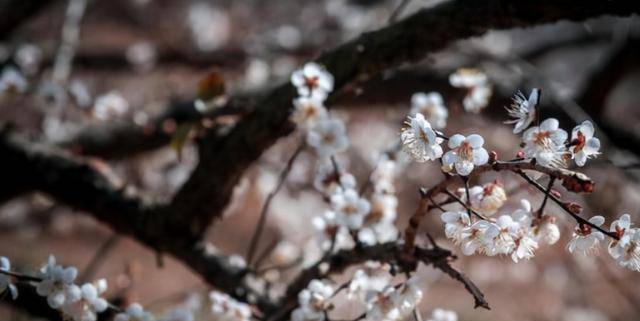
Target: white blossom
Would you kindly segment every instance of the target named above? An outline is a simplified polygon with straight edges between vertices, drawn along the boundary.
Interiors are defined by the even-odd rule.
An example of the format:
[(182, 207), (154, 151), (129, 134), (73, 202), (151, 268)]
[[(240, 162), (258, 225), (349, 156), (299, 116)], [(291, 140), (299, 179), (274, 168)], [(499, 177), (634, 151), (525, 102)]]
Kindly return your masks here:
[(449, 81), (452, 86), (459, 88), (469, 88), (474, 87), (488, 83), (488, 78), (486, 74), (477, 69), (471, 68), (461, 68), (449, 76)]
[(517, 134), (523, 131), (532, 123), (536, 116), (536, 108), (540, 98), (540, 89), (534, 88), (527, 99), (523, 93), (519, 92), (512, 98), (513, 102), (509, 107), (506, 107), (510, 120), (505, 121), (506, 124), (514, 124), (513, 134)]
[(14, 56), (16, 63), (25, 74), (29, 76), (33, 76), (39, 71), (42, 60), (43, 55), (42, 51), (38, 46), (31, 44), (23, 44), (17, 48)]
[(339, 224), (345, 226), (349, 229), (357, 229), (361, 227), (364, 222), (365, 215), (368, 215), (371, 207), (369, 202), (365, 199), (360, 197), (355, 189), (347, 189), (345, 190), (339, 190), (330, 197), (331, 205), (333, 210), (336, 214), (336, 218)]
[(411, 100), (411, 110), (410, 114), (414, 116), (417, 114), (422, 114), (427, 121), (436, 129), (441, 129), (447, 126), (446, 125), (448, 115), (448, 111), (444, 104), (444, 101), (440, 93), (436, 92), (424, 93), (420, 92), (412, 95)]
[(438, 308), (437, 308), (432, 311), (432, 315), (431, 316), (427, 321), (457, 321), (458, 319), (457, 313), (454, 311), (446, 310)]
[(492, 88), (489, 83), (487, 75), (479, 70), (470, 68), (462, 68), (450, 75), (449, 80), (450, 84), (455, 87), (470, 89), (463, 100), (463, 105), (466, 111), (470, 112), (477, 113), (487, 106), (492, 93)]
[(0, 93), (6, 92), (10, 92), (25, 93), (28, 88), (28, 83), (26, 78), (16, 69), (7, 65), (2, 71), (0, 75)]
[[(480, 186), (474, 186), (469, 189), (469, 193), (471, 208), (476, 211), (487, 216), (490, 216), (494, 214), (503, 206), (507, 199), (506, 193), (501, 183), (497, 181), (493, 181)], [(466, 191), (462, 188), (458, 190), (462, 196), (462, 200), (466, 202)]]
[[(573, 236), (572, 240), (568, 243), (567, 248), (572, 254), (575, 251), (581, 252), (585, 254), (591, 254), (596, 252), (600, 241), (604, 240), (604, 234), (601, 232), (593, 229), (590, 225), (584, 224), (578, 224), (574, 230)], [(598, 215), (591, 217), (588, 221), (598, 227), (605, 223), (604, 217)]]
[(367, 307), (366, 320), (370, 320), (397, 321), (402, 320), (409, 316), (420, 302), (423, 296), (423, 292), (418, 283), (418, 279), (412, 277), (405, 282), (400, 289), (390, 285), (386, 287), (372, 298)]
[(620, 265), (636, 271), (640, 271), (640, 232), (637, 228), (632, 228), (632, 223), (629, 214), (622, 214), (619, 219), (614, 221), (610, 226), (610, 231), (614, 233), (618, 236), (619, 240), (613, 239), (610, 243), (608, 249), (609, 253), (618, 263)]
[(457, 211), (453, 212), (450, 211), (442, 213), (441, 218), (442, 221), (445, 222), (445, 233), (446, 237), (451, 239), (457, 244), (461, 244), (468, 234), (465, 233), (467, 229), (471, 226), (471, 221), (469, 216), (466, 212), (462, 211)]
[(327, 251), (331, 248), (333, 240), (335, 239), (335, 243), (333, 246), (333, 251), (337, 251), (341, 249), (347, 249), (353, 247), (353, 242), (349, 232), (348, 228), (338, 223), (335, 212), (331, 211), (326, 211), (323, 215), (312, 218), (312, 224), (316, 232), (315, 235), (316, 240), (319, 246), (323, 251)]
[(487, 247), (487, 255), (505, 254), (506, 255), (511, 254), (516, 248), (516, 242), (515, 235), (520, 227), (519, 223), (512, 218), (512, 216), (506, 215), (500, 215), (495, 223), (490, 223), (489, 227), (485, 233), (486, 243), (491, 245)]
[(448, 146), (452, 149), (443, 155), (442, 161), (444, 166), (451, 168), (453, 167), (459, 175), (466, 176), (470, 174), (475, 166), (485, 165), (488, 161), (488, 152), (483, 148), (484, 140), (480, 135), (473, 134), (466, 137), (460, 134), (456, 134), (449, 138)]
[(306, 142), (314, 148), (319, 156), (324, 157), (328, 157), (345, 150), (349, 144), (349, 140), (347, 136), (344, 123), (340, 120), (330, 118), (322, 119), (308, 132)]
[(593, 137), (595, 131), (593, 124), (589, 121), (584, 121), (583, 123), (575, 127), (572, 131), (570, 148), (569, 149), (573, 158), (578, 166), (584, 166), (587, 160), (591, 157), (595, 157), (599, 154), (600, 144), (599, 138)]
[(334, 78), (324, 67), (314, 62), (310, 62), (305, 64), (302, 68), (294, 71), (291, 76), (291, 82), (297, 89), (299, 96), (308, 97), (314, 96), (321, 100), (326, 99), (327, 95), (333, 90), (334, 84)]
[(443, 151), (440, 145), (443, 141), (443, 138), (439, 137), (437, 132), (431, 128), (431, 124), (426, 120), (422, 114), (418, 113), (413, 117), (409, 116), (406, 124), (407, 126), (402, 129), (401, 138), (404, 151), (411, 155), (414, 160), (418, 162), (425, 162), (429, 160), (434, 160), (442, 157)]
[(366, 303), (373, 299), (376, 294), (381, 291), (387, 286), (391, 280), (391, 276), (389, 272), (391, 266), (375, 261), (369, 261), (364, 264), (363, 268), (356, 270), (352, 279), (349, 283), (347, 290), (347, 297), (351, 299), (357, 298), (362, 303)]
[(609, 252), (619, 265), (634, 271), (640, 271), (640, 230), (636, 229), (629, 229), (624, 234), (620, 239), (621, 240), (615, 242), (615, 245), (609, 247)]
[(472, 88), (470, 90), (463, 100), (463, 106), (467, 112), (478, 113), (488, 105), (493, 92), (493, 90), (491, 86), (487, 84), (483, 84)]
[[(0, 273), (0, 295), (4, 294), (5, 291), (9, 291), (12, 298), (14, 301), (18, 296), (18, 291), (16, 286), (12, 283), (11, 276), (4, 274)], [(3, 256), (0, 256), (0, 271), (11, 272), (11, 265), (9, 259)]]
[(189, 5), (186, 18), (188, 26), (191, 32), (191, 35), (198, 49), (207, 52), (221, 48), (227, 43), (231, 36), (232, 30), (231, 22), (228, 13), (203, 1), (199, 1)]
[(475, 253), (491, 255), (495, 255), (496, 253), (494, 242), (494, 238), (498, 235), (498, 228), (494, 227), (494, 224), (484, 220), (478, 220), (469, 227), (464, 229), (461, 236), (462, 241), (461, 248), (464, 255), (471, 255)]
[(556, 219), (554, 216), (544, 215), (536, 221), (536, 224), (533, 228), (533, 232), (534, 236), (538, 242), (544, 242), (549, 245), (553, 245), (559, 240), (560, 236), (560, 231), (558, 225), (555, 223)]
[(316, 320), (320, 321), (325, 320), (325, 311), (331, 306), (329, 301), (334, 292), (334, 290), (332, 286), (320, 280), (314, 279), (309, 284), (306, 289), (302, 290), (298, 295), (298, 301), (299, 307), (294, 310), (292, 314), (292, 320)]
[(316, 169), (313, 184), (316, 189), (326, 195), (332, 195), (339, 189), (345, 188), (348, 189), (355, 189), (356, 185), (356, 181), (353, 175), (342, 169), (338, 166), (338, 173), (330, 160), (325, 159), (320, 161)]
[(64, 304), (76, 301), (76, 300), (80, 299), (82, 293), (79, 287), (73, 283), (77, 275), (77, 269), (74, 267), (70, 267), (64, 268), (56, 263), (55, 256), (50, 256), (48, 262), (41, 270), (42, 281), (38, 282), (36, 289), (38, 294), (47, 297), (47, 301), (50, 306), (55, 309), (61, 308)]
[(73, 321), (93, 321), (97, 320), (97, 313), (105, 311), (108, 307), (108, 302), (99, 296), (107, 290), (107, 285), (106, 280), (102, 279), (93, 284), (87, 283), (80, 287), (81, 293), (79, 300), (62, 305), (62, 310), (66, 316), (70, 317)]
[(115, 315), (114, 321), (155, 321), (155, 317), (150, 313), (144, 310), (140, 304), (136, 303), (132, 303), (127, 307), (123, 313), (119, 313)]
[(209, 295), (211, 302), (211, 312), (215, 320), (224, 321), (247, 321), (251, 320), (251, 308), (246, 304), (238, 301), (224, 293), (216, 291), (212, 291)]
[(104, 121), (123, 116), (128, 112), (130, 107), (128, 102), (118, 91), (112, 91), (96, 98), (94, 105), (93, 112), (94, 117), (100, 120)]
[(565, 141), (567, 140), (567, 134), (564, 130), (560, 129), (558, 120), (554, 118), (549, 118), (542, 122), (539, 127), (532, 127), (526, 130), (523, 135), (525, 146), (523, 151), (525, 158), (535, 158), (538, 163), (544, 166), (564, 167), (564, 155), (566, 155)]
[(293, 100), (294, 109), (291, 115), (291, 120), (299, 127), (308, 129), (313, 127), (319, 120), (327, 117), (328, 113), (322, 101), (316, 97), (299, 97)]

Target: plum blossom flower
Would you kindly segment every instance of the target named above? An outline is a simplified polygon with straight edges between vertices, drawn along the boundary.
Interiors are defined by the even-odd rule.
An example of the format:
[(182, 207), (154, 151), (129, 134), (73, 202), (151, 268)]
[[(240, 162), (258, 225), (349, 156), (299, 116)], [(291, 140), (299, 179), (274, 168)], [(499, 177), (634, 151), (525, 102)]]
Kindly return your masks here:
[(525, 146), (523, 150), (525, 158), (535, 158), (538, 163), (544, 166), (564, 167), (564, 155), (566, 155), (566, 149), (564, 145), (567, 138), (567, 134), (564, 130), (559, 128), (559, 123), (557, 119), (553, 118), (549, 118), (542, 122), (539, 127), (532, 127), (526, 130), (523, 135)]
[(535, 239), (539, 242), (543, 241), (549, 245), (553, 245), (559, 240), (560, 236), (560, 231), (558, 225), (555, 223), (557, 219), (553, 216), (547, 215), (542, 215), (542, 217), (536, 221), (535, 225), (532, 230), (534, 235)]
[(291, 120), (300, 128), (312, 128), (319, 120), (327, 117), (328, 113), (322, 101), (316, 97), (303, 97), (305, 96), (296, 98), (293, 102), (294, 110), (291, 116)]
[(513, 100), (512, 104), (508, 107), (506, 109), (511, 119), (506, 121), (505, 124), (515, 124), (513, 131), (514, 134), (518, 134), (527, 128), (534, 121), (536, 114), (536, 107), (539, 102), (540, 96), (540, 89), (534, 88), (527, 99), (522, 92), (518, 92), (512, 99)]
[(420, 92), (412, 95), (411, 100), (411, 110), (410, 114), (414, 116), (417, 114), (422, 114), (427, 121), (432, 124), (435, 129), (440, 129), (445, 128), (448, 116), (448, 111), (444, 104), (444, 101), (440, 93), (436, 92), (424, 93)]
[(460, 88), (467, 88), (469, 90), (463, 101), (463, 105), (466, 111), (470, 112), (477, 113), (487, 106), (492, 93), (492, 88), (489, 83), (487, 75), (479, 70), (471, 68), (461, 68), (449, 76), (449, 81), (452, 86)]
[(389, 285), (375, 295), (371, 301), (367, 304), (366, 320), (375, 321), (373, 320), (388, 321), (394, 321), (402, 319), (401, 311), (397, 304), (398, 298), (398, 294), (395, 288)]
[(101, 279), (94, 284), (88, 283), (85, 284), (80, 287), (81, 293), (80, 299), (74, 302), (68, 303), (62, 306), (62, 310), (65, 315), (76, 321), (93, 321), (97, 320), (97, 313), (105, 311), (108, 307), (108, 302), (99, 296), (107, 290), (107, 283), (105, 279)]
[(478, 220), (469, 227), (463, 230), (461, 235), (462, 241), (461, 247), (463, 254), (468, 256), (477, 253), (491, 255), (495, 255), (496, 250), (495, 249), (494, 239), (498, 234), (498, 228), (494, 227), (494, 224), (484, 220)]
[(471, 223), (470, 217), (466, 212), (462, 211), (456, 211), (454, 212), (448, 211), (441, 214), (441, 219), (445, 224), (445, 233), (446, 237), (451, 239), (457, 244), (461, 243), (465, 238), (465, 230), (470, 227)]
[(93, 113), (94, 117), (100, 120), (105, 121), (125, 115), (129, 110), (129, 103), (118, 91), (112, 91), (97, 98), (96, 99), (94, 104)]
[(330, 299), (334, 293), (334, 290), (332, 286), (320, 280), (314, 279), (309, 284), (306, 289), (302, 290), (298, 295), (298, 300), (299, 306), (292, 314), (292, 320), (316, 320), (320, 321), (325, 320), (325, 316), (324, 312), (330, 307)]
[(478, 86), (472, 87), (469, 92), (463, 100), (463, 106), (467, 112), (478, 113), (488, 105), (493, 92), (493, 90), (491, 86), (487, 84), (483, 84)]
[(3, 69), (0, 75), (0, 93), (6, 92), (10, 92), (25, 93), (28, 88), (28, 83), (26, 78), (16, 69), (12, 67), (8, 66)]
[[(506, 193), (502, 184), (498, 181), (493, 181), (480, 186), (474, 186), (469, 189), (470, 202), (472, 209), (485, 215), (490, 216), (494, 214), (503, 206), (507, 199)], [(462, 196), (462, 200), (466, 202), (466, 193), (462, 187), (459, 191)]]
[(351, 299), (356, 298), (365, 303), (371, 300), (377, 293), (381, 291), (387, 286), (391, 280), (391, 274), (389, 273), (390, 267), (388, 264), (383, 264), (377, 261), (369, 261), (365, 263), (363, 268), (356, 270), (352, 279), (349, 283), (347, 290), (347, 297)]
[(418, 113), (413, 117), (409, 116), (406, 124), (407, 126), (402, 129), (401, 138), (404, 151), (411, 155), (414, 160), (418, 162), (425, 162), (429, 160), (434, 160), (442, 157), (443, 151), (440, 145), (443, 141), (443, 138), (439, 137), (437, 132), (431, 128), (431, 124), (426, 120), (422, 114)]
[(356, 181), (354, 176), (346, 171), (339, 168), (337, 172), (330, 160), (324, 160), (319, 162), (318, 168), (316, 168), (313, 185), (318, 191), (322, 192), (326, 195), (332, 195), (339, 189), (345, 188), (348, 189), (354, 189), (356, 186)]
[(323, 215), (312, 218), (312, 224), (316, 233), (315, 236), (317, 243), (321, 250), (328, 251), (331, 247), (335, 239), (335, 244), (333, 244), (333, 251), (337, 251), (341, 249), (347, 249), (353, 247), (353, 241), (349, 233), (348, 228), (338, 222), (336, 213), (332, 211), (326, 211)]
[(314, 96), (321, 100), (326, 99), (327, 95), (333, 90), (334, 84), (334, 78), (324, 67), (314, 62), (309, 62), (300, 69), (293, 72), (291, 76), (291, 82), (297, 89), (299, 96), (309, 97)]
[(224, 293), (216, 291), (209, 292), (209, 297), (211, 301), (211, 312), (215, 320), (226, 321), (247, 321), (251, 320), (251, 310), (248, 305), (236, 300)]
[(308, 133), (306, 140), (309, 145), (315, 148), (318, 155), (322, 157), (328, 157), (344, 150), (349, 146), (349, 140), (347, 136), (345, 126), (343, 122), (339, 120), (330, 118), (320, 120)]
[(578, 166), (584, 166), (587, 160), (591, 157), (595, 157), (599, 154), (600, 144), (599, 138), (593, 137), (595, 131), (593, 124), (589, 121), (584, 121), (583, 123), (575, 127), (572, 131), (570, 148), (569, 149), (573, 158)]
[(363, 227), (359, 230), (358, 235), (359, 241), (367, 245), (374, 245), (378, 243), (388, 242), (397, 239), (398, 231), (394, 223), (397, 213), (397, 207), (398, 201), (395, 195), (374, 193), (371, 199), (371, 211), (367, 216)]
[(619, 219), (614, 221), (610, 226), (610, 231), (614, 233), (618, 236), (619, 240), (613, 239), (610, 243), (608, 249), (609, 254), (622, 266), (633, 270), (640, 271), (640, 249), (637, 248), (640, 246), (640, 234), (639, 230), (631, 227), (632, 225), (629, 214), (623, 214)]
[(360, 197), (355, 189), (348, 189), (338, 191), (330, 197), (330, 200), (332, 208), (336, 214), (336, 218), (340, 225), (346, 226), (348, 228), (353, 230), (361, 227), (364, 221), (364, 217), (368, 215), (371, 207), (369, 202), (365, 199)]
[(486, 74), (477, 69), (471, 68), (460, 68), (449, 76), (449, 81), (452, 86), (459, 88), (469, 88), (484, 84), (488, 82), (488, 78)]
[(457, 313), (454, 311), (446, 310), (438, 308), (437, 308), (432, 311), (432, 315), (431, 316), (427, 321), (457, 321), (458, 319)]
[(486, 242), (492, 246), (487, 246), (487, 255), (505, 254), (510, 254), (515, 250), (517, 245), (516, 242), (515, 235), (520, 228), (520, 224), (511, 217), (513, 216), (505, 215), (501, 215), (495, 223), (490, 223), (489, 228), (485, 231)]
[(132, 303), (127, 307), (123, 313), (119, 313), (115, 315), (114, 321), (155, 321), (155, 317), (150, 313), (144, 310), (140, 304), (136, 303)]
[(474, 168), (474, 166), (479, 166), (488, 163), (488, 152), (483, 148), (484, 140), (480, 135), (473, 134), (466, 137), (460, 134), (456, 134), (449, 138), (448, 146), (452, 149), (443, 155), (443, 165), (449, 168), (455, 167), (456, 171), (459, 175), (466, 176), (470, 174)]
[(609, 252), (619, 265), (634, 271), (640, 271), (640, 230), (636, 229), (631, 229), (626, 231), (619, 241), (615, 242), (615, 245), (609, 247)]
[[(12, 283), (11, 276), (0, 273), (0, 295), (4, 293), (5, 291), (9, 291), (13, 300), (15, 300), (18, 296), (18, 291), (16, 286)], [(0, 256), (0, 271), (10, 272), (11, 266), (9, 259), (3, 256)]]
[[(585, 254), (592, 254), (596, 252), (600, 241), (604, 240), (604, 234), (601, 232), (593, 229), (590, 225), (584, 224), (578, 224), (574, 230), (573, 236), (572, 240), (568, 243), (567, 248), (572, 254), (575, 251), (583, 252)], [(605, 223), (604, 217), (598, 215), (591, 217), (588, 221), (598, 227)]]
[(47, 297), (47, 301), (50, 306), (55, 309), (60, 309), (63, 305), (80, 299), (82, 293), (79, 287), (73, 283), (77, 275), (77, 269), (74, 267), (70, 267), (64, 268), (56, 263), (55, 256), (50, 256), (48, 262), (41, 270), (42, 281), (37, 284), (36, 290), (39, 295)]
[(516, 232), (514, 236), (515, 247), (511, 255), (512, 260), (517, 264), (520, 260), (533, 258), (535, 252), (538, 248), (538, 243), (535, 239), (531, 233), (531, 229), (527, 227), (521, 226)]

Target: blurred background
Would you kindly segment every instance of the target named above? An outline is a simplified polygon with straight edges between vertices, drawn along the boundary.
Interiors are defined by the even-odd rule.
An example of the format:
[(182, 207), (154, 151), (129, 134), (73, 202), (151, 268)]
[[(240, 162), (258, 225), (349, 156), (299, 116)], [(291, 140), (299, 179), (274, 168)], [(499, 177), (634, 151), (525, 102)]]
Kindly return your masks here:
[[(64, 143), (86, 127), (131, 122), (143, 126), (172, 102), (195, 98), (199, 81), (214, 69), (224, 77), (230, 95), (256, 97), (276, 84), (287, 81), (293, 69), (360, 33), (383, 27), (396, 15), (400, 18), (441, 1), (413, 0), (278, 0), (215, 1), (193, 0), (33, 1), (0, 1), (0, 120), (35, 139), (53, 144)], [(520, 141), (502, 121), (508, 117), (503, 108), (518, 89), (527, 92), (534, 87), (542, 88), (541, 117), (558, 117), (566, 130), (588, 118), (597, 124), (596, 136), (603, 141), (603, 155), (583, 169), (596, 183), (596, 192), (586, 196), (572, 195), (558, 187), (563, 196), (583, 204), (585, 215), (604, 215), (608, 222), (626, 212), (637, 220), (640, 203), (640, 107), (640, 18), (602, 18), (580, 23), (562, 22), (533, 28), (490, 32), (482, 37), (461, 41), (415, 65), (385, 73), (338, 94), (329, 106), (347, 122), (352, 147), (340, 160), (363, 185), (378, 153), (394, 145), (414, 92), (438, 91), (444, 96), (450, 115), (446, 132), (479, 133), (485, 137), (487, 147), (507, 159), (516, 155)], [(590, 257), (571, 255), (564, 249), (574, 224), (553, 204), (546, 211), (559, 217), (563, 236), (558, 244), (541, 248), (533, 260), (514, 264), (507, 258), (473, 256), (465, 257), (444, 237), (438, 213), (434, 212), (421, 227), (439, 238), (439, 244), (461, 256), (454, 266), (471, 277), (484, 292), (493, 310), (474, 310), (472, 299), (461, 285), (428, 268), (419, 269), (430, 282), (422, 303), (424, 312), (439, 307), (457, 311), (461, 320), (524, 320), (607, 321), (640, 319), (640, 275), (615, 265), (606, 253)], [(89, 216), (59, 205), (43, 194), (32, 194), (5, 202), (0, 208), (0, 253), (25, 269), (38, 267), (53, 252), (60, 262), (77, 266), (81, 271), (100, 257), (92, 275), (110, 279), (110, 294), (140, 302), (153, 311), (163, 311), (184, 301), (191, 293), (207, 290), (207, 286), (184, 266), (167, 256), (159, 268), (155, 253), (126, 237), (120, 237)], [(223, 253), (244, 255), (264, 198), (275, 187), (277, 176), (298, 141), (293, 134), (272, 147), (242, 178), (224, 218), (213, 225), (208, 234), (211, 242)], [(291, 251), (314, 237), (310, 219), (328, 207), (313, 189), (313, 156), (303, 152), (271, 207), (271, 214), (260, 250), (276, 244)], [(130, 187), (167, 199), (184, 182), (197, 162), (197, 150), (188, 142), (179, 161), (175, 150), (169, 146), (129, 158), (100, 161), (111, 175)], [(477, 67), (488, 74), (495, 88), (489, 107), (480, 114), (466, 114), (461, 105), (464, 93), (448, 84), (448, 75), (460, 67)], [(436, 164), (409, 164), (396, 184), (399, 201), (397, 225), (403, 229), (417, 205), (419, 186), (432, 186), (442, 177)], [(524, 196), (539, 205), (541, 195), (521, 184), (513, 175), (488, 173), (476, 183), (500, 179), (505, 185), (510, 199), (505, 208), (514, 208)], [(0, 313), (14, 320), (32, 320), (31, 316), (2, 305)], [(72, 61), (66, 61), (68, 50), (76, 51)], [(295, 276), (295, 268), (282, 278)]]

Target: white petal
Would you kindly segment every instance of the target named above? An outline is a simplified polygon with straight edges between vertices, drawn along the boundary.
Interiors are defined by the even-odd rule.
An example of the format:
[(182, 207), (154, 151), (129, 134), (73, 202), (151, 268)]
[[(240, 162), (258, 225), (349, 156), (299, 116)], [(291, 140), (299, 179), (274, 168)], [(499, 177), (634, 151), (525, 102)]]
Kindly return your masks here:
[(588, 221), (597, 226), (598, 226), (602, 225), (605, 221), (605, 218), (602, 216), (599, 215), (591, 217)]
[(464, 136), (460, 134), (456, 134), (452, 136), (451, 136), (448, 143), (448, 147), (454, 149), (452, 148), (456, 148), (465, 140), (465, 136)]
[(466, 161), (462, 160), (464, 161), (459, 161), (455, 163), (455, 167), (458, 174), (463, 176), (467, 176), (468, 175), (472, 172), (474, 168), (474, 164), (471, 162)]
[(553, 118), (548, 118), (550, 119), (547, 119), (540, 124), (540, 129), (546, 131), (554, 131), (558, 129), (559, 127), (559, 123), (557, 119)]
[(478, 165), (483, 165), (487, 163), (488, 161), (488, 156), (489, 158), (487, 151), (483, 148), (477, 148), (472, 151), (473, 159), (473, 164)]
[(484, 142), (484, 140), (481, 136), (476, 134), (471, 134), (473, 135), (469, 135), (466, 139), (469, 143), (471, 147), (475, 148), (479, 148), (483, 146)]

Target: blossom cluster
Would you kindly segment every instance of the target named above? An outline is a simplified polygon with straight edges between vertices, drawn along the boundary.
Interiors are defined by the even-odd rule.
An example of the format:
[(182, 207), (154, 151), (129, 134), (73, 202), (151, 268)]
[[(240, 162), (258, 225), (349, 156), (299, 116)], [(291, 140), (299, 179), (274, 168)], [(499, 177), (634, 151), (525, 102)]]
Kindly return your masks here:
[[(609, 233), (616, 236), (611, 238), (607, 248), (609, 254), (619, 265), (634, 271), (640, 271), (640, 229), (633, 227), (630, 215), (625, 213), (610, 224)], [(605, 240), (605, 234), (601, 231), (594, 228), (603, 226), (605, 222), (604, 217), (598, 215), (592, 217), (587, 221), (592, 225), (580, 223), (575, 227), (572, 240), (568, 243), (567, 248), (570, 252), (578, 252), (586, 254), (590, 254), (597, 253), (601, 242)]]
[[(556, 217), (544, 213), (544, 206), (535, 212), (527, 199), (520, 200), (520, 205), (516, 210), (498, 213), (508, 199), (502, 183), (495, 181), (486, 184), (458, 189), (456, 197), (466, 208), (455, 210), (444, 210), (440, 219), (444, 222), (445, 236), (461, 247), (464, 255), (481, 254), (490, 256), (507, 255), (515, 262), (533, 257), (540, 244), (554, 244), (560, 239), (560, 230), (556, 223)], [(459, 133), (447, 138), (440, 130), (446, 126), (446, 115), (441, 96), (436, 93), (423, 94), (419, 93), (412, 97), (412, 108), (401, 134), (403, 150), (417, 162), (441, 160), (443, 172), (454, 172), (467, 177), (478, 166), (488, 162), (488, 154), (483, 147), (485, 139), (475, 134), (464, 136)], [(558, 120), (551, 118), (543, 120), (538, 126), (531, 126), (540, 115), (537, 109), (541, 93), (540, 89), (533, 89), (528, 97), (519, 92), (514, 96), (512, 104), (506, 108), (509, 118), (505, 123), (514, 125), (513, 134), (522, 133), (522, 150), (518, 152), (518, 156), (544, 166), (561, 168), (569, 166), (568, 161), (572, 158), (577, 166), (584, 166), (587, 160), (599, 155), (600, 141), (594, 135), (595, 129), (591, 121), (585, 121), (571, 130), (571, 136), (559, 126)], [(604, 224), (603, 216), (595, 216), (587, 221), (580, 221), (567, 248), (570, 252), (595, 253), (606, 236), (612, 237), (607, 250), (619, 265), (636, 271), (640, 270), (640, 230), (631, 227), (630, 215), (625, 214), (611, 224), (609, 232), (605, 234), (600, 226)], [(487, 84), (486, 76), (476, 70), (462, 69), (450, 76), (451, 84), (458, 87), (472, 88)], [(446, 139), (449, 150), (445, 153), (441, 145)]]
[(463, 100), (463, 104), (464, 108), (467, 112), (478, 113), (488, 105), (493, 92), (492, 86), (486, 74), (477, 69), (469, 68), (461, 68), (449, 76), (449, 81), (452, 86), (460, 88), (464, 88), (468, 90), (467, 94)]
[[(352, 246), (354, 242), (371, 245), (397, 239), (398, 233), (394, 223), (396, 217), (397, 199), (395, 195), (394, 181), (399, 166), (394, 152), (380, 154), (370, 177), (373, 192), (368, 200), (357, 189), (355, 177), (339, 165), (335, 156), (349, 147), (349, 141), (343, 121), (331, 115), (325, 106), (325, 101), (333, 89), (334, 77), (323, 67), (315, 63), (308, 63), (292, 73), (291, 81), (299, 96), (293, 100), (293, 111), (290, 119), (305, 133), (307, 146), (312, 147), (318, 158), (314, 181), (314, 187), (325, 196), (332, 208), (312, 221), (318, 233), (318, 240), (322, 249), (327, 250), (332, 246), (336, 250)], [(356, 232), (356, 239), (352, 239), (351, 232)]]

